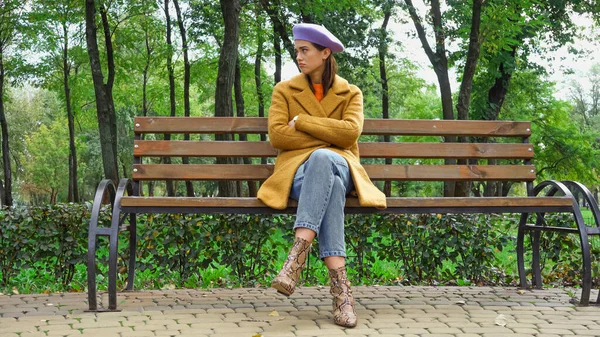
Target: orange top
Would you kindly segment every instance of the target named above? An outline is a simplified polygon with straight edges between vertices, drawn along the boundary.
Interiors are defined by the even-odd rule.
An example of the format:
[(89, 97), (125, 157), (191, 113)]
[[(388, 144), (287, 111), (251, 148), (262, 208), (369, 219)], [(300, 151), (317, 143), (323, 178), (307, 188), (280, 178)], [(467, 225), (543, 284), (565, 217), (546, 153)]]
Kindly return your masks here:
[(315, 93), (316, 99), (320, 102), (323, 98), (323, 85), (321, 84), (317, 84), (313, 83), (313, 88), (315, 89)]

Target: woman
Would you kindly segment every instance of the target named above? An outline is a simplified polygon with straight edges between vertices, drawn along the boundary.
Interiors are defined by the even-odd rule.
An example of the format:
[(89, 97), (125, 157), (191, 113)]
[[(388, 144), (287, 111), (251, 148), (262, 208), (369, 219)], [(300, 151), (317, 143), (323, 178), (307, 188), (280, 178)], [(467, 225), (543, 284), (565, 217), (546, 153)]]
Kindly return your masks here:
[(360, 163), (357, 142), (363, 127), (362, 93), (360, 89), (336, 75), (337, 66), (333, 53), (344, 51), (342, 43), (325, 28), (319, 25), (302, 23), (293, 27), (296, 57), (302, 73), (275, 86), (268, 118), (268, 128), (270, 141), (274, 148), (279, 149), (274, 172), (263, 184), (258, 193), (258, 198), (271, 208), (286, 209), (289, 197), (298, 201), (295, 225), (295, 240), (281, 271), (272, 282), (272, 287), (287, 297), (293, 293), (307, 258), (312, 240), (318, 236), (321, 257), (328, 266), (333, 298), (334, 323), (347, 327), (355, 327), (357, 321), (353, 298), (345, 267), (344, 210), (346, 195), (355, 189), (361, 205), (382, 208), (386, 207), (385, 195), (373, 185)]

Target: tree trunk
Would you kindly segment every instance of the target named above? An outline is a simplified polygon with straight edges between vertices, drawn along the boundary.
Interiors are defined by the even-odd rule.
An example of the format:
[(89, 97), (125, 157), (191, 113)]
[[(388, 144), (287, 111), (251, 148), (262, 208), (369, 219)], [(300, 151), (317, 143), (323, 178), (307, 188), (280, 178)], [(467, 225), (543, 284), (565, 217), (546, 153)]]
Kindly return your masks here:
[[(386, 66), (385, 62), (387, 53), (387, 27), (391, 13), (391, 6), (387, 5), (384, 11), (384, 19), (380, 29), (379, 54), (379, 63), (380, 77), (382, 88), (382, 115), (383, 119), (389, 119), (389, 95), (387, 77)], [(391, 181), (385, 181), (383, 193), (389, 198), (391, 195), (391, 188), (392, 186)], [(392, 165), (392, 159), (390, 158), (385, 158), (385, 165)], [(384, 142), (390, 142), (390, 136), (384, 136)]]
[(2, 160), (4, 177), (3, 192), (1, 196), (1, 200), (2, 206), (7, 206), (9, 207), (13, 205), (12, 190), (12, 174), (9, 147), (9, 139), (7, 122), (4, 109), (4, 90), (5, 73), (3, 61), (4, 51), (4, 45), (0, 45), (0, 129), (2, 133)]
[[(118, 139), (116, 113), (114, 107), (113, 90), (115, 74), (114, 52), (112, 42), (112, 35), (110, 28), (108, 17), (107, 8), (105, 8), (104, 3), (100, 1), (100, 11), (104, 36), (106, 48), (107, 68), (106, 94), (108, 98), (108, 103), (110, 127), (111, 133), (114, 140), (112, 143), (113, 151), (115, 154), (115, 158), (118, 158)], [(116, 159), (118, 165), (118, 160)]]
[[(149, 65), (150, 67), (152, 50), (150, 47), (148, 27), (144, 26), (145, 41), (146, 53), (146, 57), (143, 72), (142, 97), (142, 116), (147, 117), (149, 108), (147, 92)], [(148, 195), (151, 196), (153, 195), (153, 181), (147, 181), (148, 189)], [(140, 192), (140, 196), (143, 195), (143, 181), (139, 181), (140, 186), (139, 190)], [(144, 140), (146, 134), (141, 134), (139, 139)]]
[[(168, 49), (167, 58), (167, 66), (169, 82), (170, 115), (172, 117), (176, 116), (175, 86), (174, 71), (172, 63), (172, 57), (173, 53), (171, 37), (171, 25), (169, 11), (169, 0), (164, 0), (164, 9), (166, 21), (166, 41)], [(175, 192), (174, 187), (172, 181), (166, 181), (167, 196), (175, 196)], [(171, 157), (164, 157), (162, 161), (166, 164), (171, 164)], [(170, 134), (164, 134), (164, 140), (170, 140)]]
[(281, 52), (280, 39), (278, 35), (277, 34), (276, 29), (273, 25), (274, 32), (273, 39), (274, 48), (275, 60), (275, 64), (274, 83), (276, 84), (280, 82), (281, 82), (282, 62)]
[[(245, 116), (245, 106), (242, 89), (241, 78), (241, 74), (239, 61), (239, 57), (237, 58), (235, 71), (234, 90), (236, 105), (236, 116), (242, 118)], [(248, 196), (256, 197), (257, 191), (256, 181), (247, 181), (248, 191)], [(251, 158), (247, 157), (243, 157), (243, 164), (247, 165), (252, 163)], [(247, 141), (247, 134), (239, 134), (239, 141)], [(241, 196), (243, 190), (241, 184), (238, 185), (238, 190)]]
[(433, 29), (435, 33), (436, 49), (435, 54), (432, 50), (427, 39), (425, 31), (420, 19), (413, 5), (412, 0), (404, 0), (408, 6), (409, 13), (417, 31), (420, 40), (428, 58), (433, 67), (439, 82), (442, 102), (443, 118), (449, 120), (453, 120), (454, 116), (452, 100), (452, 95), (448, 72), (448, 62), (445, 47), (445, 37), (439, 0), (432, 0), (431, 3), (430, 13), (432, 20)]
[(493, 86), (488, 90), (488, 101), (486, 109), (483, 115), (483, 120), (497, 120), (505, 98), (506, 96), (512, 75), (515, 69), (516, 61), (516, 55), (517, 47), (514, 45), (510, 53), (510, 59), (500, 63), (498, 70), (499, 74)]
[(2, 179), (0, 179), (0, 206), (5, 206), (4, 184)]
[[(465, 65), (457, 103), (456, 107), (459, 120), (469, 120), (469, 115), (470, 98), (472, 90), (473, 78), (475, 73), (480, 52), (479, 29), (480, 31), (482, 0), (473, 0), (471, 27), (467, 58)], [(472, 182), (468, 181), (461, 181), (456, 183), (455, 188), (455, 196), (460, 197), (468, 197), (470, 194)], [(457, 162), (460, 166), (468, 164), (468, 159), (462, 159)], [(458, 141), (462, 143), (469, 143), (467, 137), (459, 137)]]
[[(484, 184), (484, 197), (492, 197), (498, 194), (496, 182), (492, 181), (488, 181), (484, 183), (482, 181), (482, 184)], [(496, 159), (488, 159), (487, 165), (496, 165)]]
[(509, 196), (508, 195), (508, 194), (514, 182), (507, 181), (505, 182), (499, 182), (500, 186), (500, 188), (498, 188), (498, 192), (499, 190), (498, 196), (503, 197)]
[[(239, 0), (220, 0), (221, 7), (225, 24), (223, 44), (220, 52), (217, 81), (215, 97), (215, 117), (233, 116), (232, 97), (232, 89), (235, 77), (235, 70), (238, 53), (239, 23), (239, 14), (241, 9)], [(219, 190), (218, 194), (222, 197), (228, 196), (233, 197), (237, 196), (236, 183), (229, 181), (220, 181), (218, 185)], [(236, 162), (230, 158), (217, 158), (217, 164), (231, 164)], [(215, 135), (215, 140), (233, 140), (232, 134)]]
[[(191, 68), (189, 60), (187, 39), (186, 35), (186, 31), (183, 20), (178, 0), (173, 0), (176, 11), (178, 23), (179, 28), (182, 42), (182, 46), (184, 59), (184, 117), (190, 117), (190, 78)], [(194, 197), (194, 192), (193, 185), (191, 181), (185, 181), (186, 189), (186, 195), (189, 197)], [(183, 157), (182, 160), (183, 164), (189, 164), (189, 160), (187, 157)], [(190, 134), (184, 134), (184, 140), (186, 141), (190, 140)]]
[(64, 39), (63, 52), (63, 76), (65, 99), (68, 120), (69, 136), (69, 172), (68, 195), (68, 201), (70, 202), (79, 203), (78, 186), (77, 163), (77, 156), (75, 142), (74, 121), (74, 117), (71, 104), (69, 79), (70, 73), (70, 66), (68, 60), (68, 34), (67, 25), (63, 23), (63, 35)]
[[(511, 77), (513, 72), (516, 52), (516, 47), (513, 47), (509, 54), (510, 58), (505, 61), (500, 63), (498, 71), (499, 75), (496, 79), (493, 86), (488, 90), (488, 102), (482, 115), (482, 120), (497, 120), (507, 92)], [(484, 190), (484, 197), (502, 196), (505, 196), (512, 185), (501, 182), (486, 182)], [(479, 142), (487, 142), (491, 140), (488, 138), (479, 138)], [(493, 165), (497, 162), (494, 160), (488, 160), (488, 165)]]
[(280, 18), (279, 12), (277, 9), (281, 7), (279, 0), (274, 0), (273, 4), (270, 3), (269, 0), (260, 0), (263, 7), (269, 16), (272, 22), (275, 34), (279, 36), (283, 42), (284, 46), (289, 53), (293, 61), (296, 65), (299, 71), (300, 71), (295, 55), (295, 50), (294, 44), (290, 39), (284, 24)]
[[(431, 5), (430, 14), (432, 18), (432, 23), (435, 34), (436, 44), (435, 54), (429, 44), (424, 28), (421, 23), (422, 21), (418, 15), (414, 6), (411, 0), (405, 0), (409, 13), (417, 31), (418, 36), (422, 44), (423, 48), (431, 63), (438, 79), (440, 88), (443, 116), (443, 120), (454, 120), (451, 85), (450, 84), (448, 72), (448, 62), (445, 49), (445, 38), (439, 0), (432, 0)], [(455, 182), (444, 182), (444, 196), (450, 197), (455, 195)], [(445, 159), (445, 165), (456, 165), (456, 159)], [(456, 142), (456, 137), (449, 137), (445, 137), (445, 142)]]
[(482, 0), (473, 0), (473, 9), (469, 43), (466, 63), (465, 64), (457, 105), (456, 106), (459, 120), (469, 120), (469, 115), (470, 98), (472, 90), (473, 79), (476, 69), (480, 52), (479, 29), (480, 29)]
[[(259, 21), (260, 25), (257, 35), (257, 50), (255, 60), (254, 75), (257, 95), (258, 103), (258, 117), (265, 117), (264, 95), (262, 89), (261, 73), (262, 65), (261, 67), (263, 52), (264, 37), (262, 33), (262, 21)], [(279, 81), (280, 79), (281, 65), (281, 61), (280, 50), (279, 52), (279, 69), (276, 68), (275, 76), (279, 75)], [(278, 41), (276, 36), (274, 34), (274, 46), (278, 48)], [(260, 134), (260, 140), (264, 142), (266, 139), (266, 134)], [(261, 164), (267, 164), (267, 158), (261, 158)], [(258, 7), (257, 6), (256, 15), (258, 18), (260, 14)], [(276, 57), (276, 66), (277, 64), (277, 55)]]
[(109, 38), (106, 42), (109, 73), (109, 82), (105, 85), (101, 66), (98, 46), (97, 41), (97, 33), (95, 16), (96, 12), (94, 0), (86, 0), (86, 36), (88, 55), (89, 56), (96, 101), (97, 115), (104, 173), (106, 178), (113, 180), (114, 183), (118, 183), (118, 173), (116, 145), (117, 140), (116, 133), (112, 131), (113, 120), (116, 128), (116, 118), (114, 114), (114, 106), (112, 100), (112, 94), (108, 92), (112, 90), (111, 75), (111, 67), (114, 80), (114, 63), (112, 63), (112, 45), (109, 34)]

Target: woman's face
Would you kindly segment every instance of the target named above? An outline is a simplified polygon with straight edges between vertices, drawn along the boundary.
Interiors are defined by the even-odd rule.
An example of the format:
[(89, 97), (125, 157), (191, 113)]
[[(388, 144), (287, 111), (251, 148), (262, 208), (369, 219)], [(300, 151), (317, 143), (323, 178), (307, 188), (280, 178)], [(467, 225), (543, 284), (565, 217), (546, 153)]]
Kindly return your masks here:
[(320, 78), (323, 72), (325, 61), (331, 53), (329, 48), (326, 48), (320, 51), (310, 42), (303, 40), (295, 40), (295, 45), (296, 59), (303, 74), (311, 76), (312, 80), (319, 79), (316, 83), (320, 83)]

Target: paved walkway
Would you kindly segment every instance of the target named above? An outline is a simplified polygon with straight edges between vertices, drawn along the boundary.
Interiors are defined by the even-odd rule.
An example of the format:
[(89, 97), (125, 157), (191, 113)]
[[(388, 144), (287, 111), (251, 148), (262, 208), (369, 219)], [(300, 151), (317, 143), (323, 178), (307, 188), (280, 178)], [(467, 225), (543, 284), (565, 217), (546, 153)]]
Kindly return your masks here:
[[(0, 337), (53, 336), (195, 336), (231, 336), (235, 337), (272, 336), (436, 336), (497, 337), (520, 336), (600, 336), (600, 307), (576, 307), (570, 303), (571, 295), (578, 296), (577, 291), (554, 289), (523, 291), (513, 288), (469, 287), (354, 287), (360, 324), (354, 329), (344, 329), (331, 323), (331, 299), (326, 287), (299, 288), (289, 299), (270, 289), (236, 289), (153, 291), (119, 293), (118, 302), (121, 312), (86, 313), (87, 294), (13, 295), (0, 295)], [(107, 304), (107, 297), (105, 293), (98, 299), (101, 306)], [(594, 290), (592, 299), (598, 294)]]

